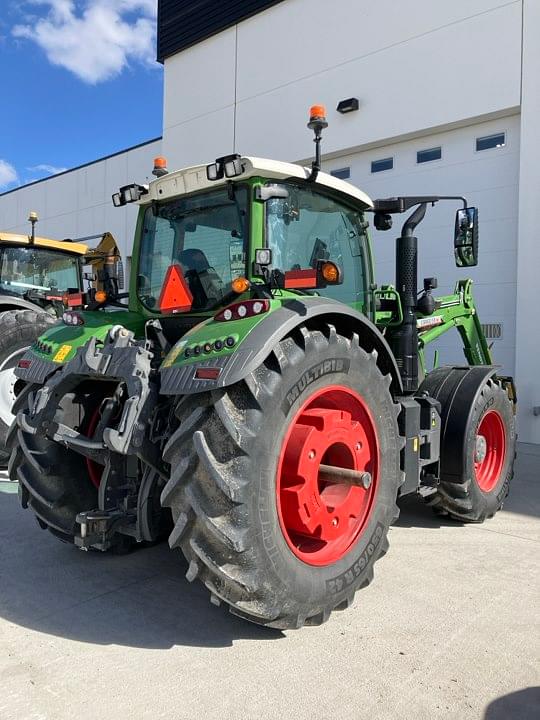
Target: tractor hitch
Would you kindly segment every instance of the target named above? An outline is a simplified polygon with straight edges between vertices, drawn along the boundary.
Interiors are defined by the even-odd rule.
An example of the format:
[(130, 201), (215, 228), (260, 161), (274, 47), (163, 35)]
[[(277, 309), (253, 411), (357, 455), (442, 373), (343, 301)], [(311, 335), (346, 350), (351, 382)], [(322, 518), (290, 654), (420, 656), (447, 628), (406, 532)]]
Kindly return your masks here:
[(98, 494), (98, 508), (79, 512), (76, 517), (76, 524), (80, 526), (80, 530), (74, 534), (74, 544), (84, 551), (91, 548), (101, 551), (106, 551), (113, 547), (117, 550), (127, 550), (136, 544), (157, 541), (169, 532), (169, 516), (161, 510), (159, 503), (159, 496), (164, 483), (163, 477), (149, 465), (140, 478), (137, 472), (137, 463), (130, 465), (129, 458), (126, 464), (116, 456), (111, 456), (107, 461)]
[[(111, 329), (101, 347), (94, 336), (85, 346), (78, 349), (77, 354), (36, 393), (33, 405), (28, 412), (20, 412), (17, 416), (17, 424), (25, 432), (45, 436), (69, 448), (90, 459), (103, 463), (102, 452), (108, 450), (122, 455), (143, 454), (155, 468), (159, 463), (145, 437), (145, 428), (157, 399), (157, 387), (151, 380), (153, 353), (134, 339), (134, 334), (118, 326)], [(57, 421), (56, 416), (62, 399), (66, 394), (76, 391), (78, 386), (87, 379), (98, 380), (109, 380), (123, 386), (126, 397), (119, 420), (113, 428), (109, 424), (114, 414), (120, 408), (118, 400), (107, 400), (103, 408), (102, 417), (92, 438)]]
[(127, 514), (119, 510), (93, 510), (79, 513), (76, 517), (76, 523), (80, 525), (80, 532), (74, 536), (75, 545), (84, 551), (92, 548), (103, 551), (118, 543), (117, 534), (121, 531), (123, 535), (132, 534), (126, 532), (130, 527), (135, 528), (136, 516)]

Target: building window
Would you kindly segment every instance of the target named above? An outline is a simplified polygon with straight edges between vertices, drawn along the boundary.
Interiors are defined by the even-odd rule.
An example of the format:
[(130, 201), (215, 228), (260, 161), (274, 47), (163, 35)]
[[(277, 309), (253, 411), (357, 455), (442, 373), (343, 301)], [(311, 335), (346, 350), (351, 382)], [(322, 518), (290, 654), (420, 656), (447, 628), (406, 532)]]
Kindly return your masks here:
[(345, 168), (335, 169), (337, 170), (332, 170), (330, 174), (334, 177), (338, 178), (339, 179), (346, 180), (350, 178), (350, 167), (343, 167)]
[(442, 156), (442, 151), (440, 146), (437, 147), (419, 151), (417, 153), (417, 164), (429, 162), (436, 160), (440, 160)]
[(476, 151), (481, 151), (494, 148), (500, 148), (505, 146), (506, 141), (505, 132), (477, 138), (476, 141)]
[(394, 162), (392, 157), (376, 160), (371, 162), (371, 173), (375, 173), (393, 169)]

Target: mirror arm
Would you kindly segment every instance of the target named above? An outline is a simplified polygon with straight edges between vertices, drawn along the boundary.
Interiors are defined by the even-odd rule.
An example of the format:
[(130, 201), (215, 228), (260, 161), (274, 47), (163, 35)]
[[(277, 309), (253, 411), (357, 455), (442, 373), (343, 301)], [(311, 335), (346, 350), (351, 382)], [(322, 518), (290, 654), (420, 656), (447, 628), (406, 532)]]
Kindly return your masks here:
[(465, 197), (461, 196), (401, 196), (396, 197), (377, 199), (373, 201), (373, 212), (389, 213), (392, 214), (405, 212), (416, 205), (423, 203), (434, 204), (442, 200), (460, 200), (463, 204), (464, 210), (467, 206), (467, 201)]

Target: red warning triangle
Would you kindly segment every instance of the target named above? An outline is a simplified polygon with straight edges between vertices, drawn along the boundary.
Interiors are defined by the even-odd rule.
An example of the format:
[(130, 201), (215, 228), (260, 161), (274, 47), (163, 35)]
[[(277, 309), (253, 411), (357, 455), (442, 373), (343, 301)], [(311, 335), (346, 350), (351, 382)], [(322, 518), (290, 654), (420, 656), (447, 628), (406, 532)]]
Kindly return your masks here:
[(161, 293), (159, 300), (159, 307), (162, 312), (177, 312), (188, 311), (192, 308), (193, 297), (179, 264), (171, 264), (167, 270)]

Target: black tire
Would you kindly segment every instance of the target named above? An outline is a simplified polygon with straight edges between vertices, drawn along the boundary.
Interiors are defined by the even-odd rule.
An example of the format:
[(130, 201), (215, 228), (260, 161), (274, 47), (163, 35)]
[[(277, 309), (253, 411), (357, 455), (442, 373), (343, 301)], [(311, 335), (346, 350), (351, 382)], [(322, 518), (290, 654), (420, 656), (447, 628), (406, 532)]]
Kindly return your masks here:
[(10, 454), (6, 444), (8, 432), (14, 417), (11, 411), (12, 404), (15, 398), (15, 386), (16, 380), (13, 371), (18, 361), (27, 349), (49, 326), (55, 322), (55, 318), (43, 311), (37, 310), (18, 309), (5, 311), (0, 314), (0, 467), (6, 467), (9, 459)]
[[(242, 382), (218, 392), (180, 398), (175, 411), (180, 423), (164, 450), (164, 458), (172, 467), (171, 476), (161, 495), (162, 505), (171, 508), (175, 525), (169, 539), (170, 548), (181, 548), (189, 564), (186, 576), (191, 581), (197, 578), (210, 590), (212, 602), (225, 601), (233, 613), (258, 624), (283, 629), (325, 622), (333, 610), (350, 606), (357, 590), (371, 583), (374, 562), (387, 551), (387, 530), (398, 514), (396, 498), (402, 478), (399, 459), (401, 442), (396, 419), (399, 406), (394, 404), (389, 390), (390, 376), (384, 377), (376, 364), (377, 353), (367, 354), (360, 346), (356, 334), (350, 339), (338, 334), (331, 325), (318, 330), (299, 329), (294, 335), (281, 341), (265, 362)], [(336, 562), (320, 566), (308, 565), (292, 553), (281, 528), (276, 502), (276, 472), (281, 447), (290, 423), (305, 402), (323, 388), (338, 385), (354, 391), (364, 399), (371, 412), (379, 443), (379, 480), (371, 511), (362, 532)], [(324, 367), (324, 375), (314, 371)]]
[[(9, 473), (11, 480), (19, 482), (19, 497), (24, 508), (30, 508), (35, 515), (41, 528), (48, 530), (63, 541), (73, 543), (77, 526), (75, 520), (79, 512), (96, 508), (98, 504), (97, 490), (90, 481), (85, 461), (83, 457), (44, 437), (29, 434), (18, 428), (14, 438), (13, 447), (9, 463)], [(33, 401), (33, 392), (38, 386), (26, 387), (14, 406), (22, 410)]]
[[(462, 432), (449, 434), (442, 439), (441, 456), (441, 481), (435, 493), (425, 500), (438, 515), (447, 515), (458, 521), (479, 523), (492, 516), (501, 508), (508, 493), (513, 474), (516, 438), (513, 405), (501, 383), (495, 379), (488, 379), (478, 391), (468, 415), (457, 410), (459, 405), (454, 395), (451, 402), (442, 407), (442, 416), (443, 428), (449, 421), (458, 421), (462, 427)], [(489, 413), (496, 413), (500, 421), (505, 437), (504, 462), (489, 484), (482, 489), (475, 468), (475, 456), (478, 431), (482, 422)]]

